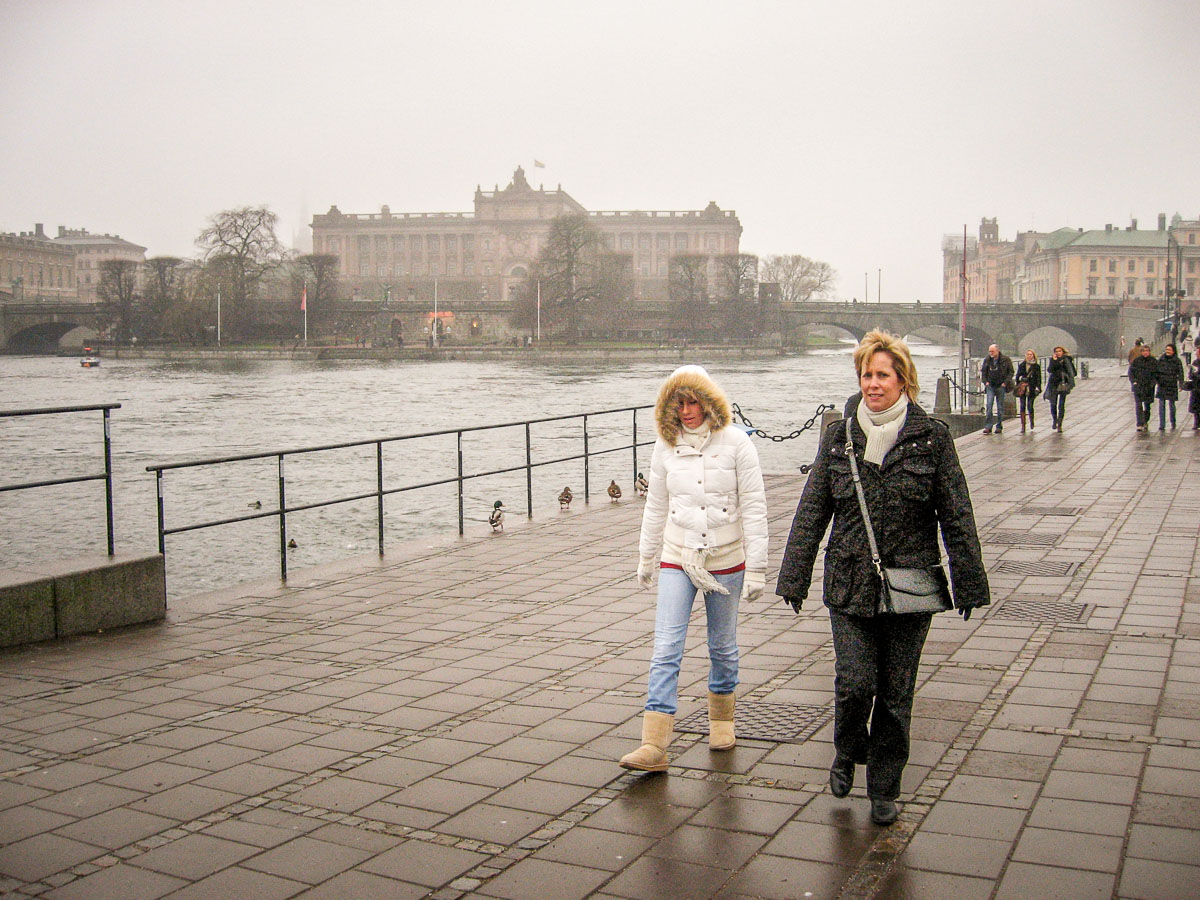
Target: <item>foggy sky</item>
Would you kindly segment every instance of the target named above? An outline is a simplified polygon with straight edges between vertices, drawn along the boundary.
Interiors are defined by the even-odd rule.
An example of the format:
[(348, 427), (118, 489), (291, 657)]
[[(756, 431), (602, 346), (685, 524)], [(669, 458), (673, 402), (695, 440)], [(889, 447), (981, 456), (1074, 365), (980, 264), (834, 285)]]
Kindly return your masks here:
[(0, 98), (6, 137), (0, 144), (0, 231), (29, 231), (38, 222), (119, 234), (156, 254), (195, 255), (194, 239), (212, 214), (227, 207), (266, 203), (280, 215), (283, 242), (307, 234), (310, 217), (336, 203), (344, 213), (470, 211), (475, 185), (504, 187), (519, 163), (534, 186), (561, 187), (589, 209), (702, 209), (710, 200), (739, 213), (746, 253), (801, 253), (830, 262), (840, 273), (839, 295), (862, 297), (867, 272), (873, 301), (881, 268), (884, 300), (937, 299), (941, 294), (940, 237), (997, 215), (1004, 239), (1020, 230), (1138, 224), (1153, 229), (1158, 212), (1200, 219), (1200, 4), (1190, 0), (969, 3), (821, 2), (389, 3), (349, 2), (32, 2), (0, 0)]

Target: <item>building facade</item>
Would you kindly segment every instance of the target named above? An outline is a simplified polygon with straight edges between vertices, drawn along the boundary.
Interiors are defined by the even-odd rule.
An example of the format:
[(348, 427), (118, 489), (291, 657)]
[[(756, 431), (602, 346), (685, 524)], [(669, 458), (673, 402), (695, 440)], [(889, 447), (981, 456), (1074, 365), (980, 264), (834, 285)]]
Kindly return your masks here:
[(35, 302), (39, 300), (73, 301), (77, 298), (74, 251), (70, 248), (58, 245), (47, 237), (42, 224), (37, 224), (33, 232), (0, 234), (0, 301), (21, 302)]
[[(978, 238), (968, 238), (965, 250), (968, 303), (1057, 303), (1118, 302), (1147, 307), (1163, 306), (1169, 291), (1186, 309), (1194, 305), (1200, 283), (1200, 219), (1186, 221), (1177, 213), (1168, 224), (1165, 214), (1160, 214), (1155, 230), (1138, 229), (1137, 219), (1124, 229), (1108, 224), (1101, 230), (1062, 228), (1049, 233), (1030, 232), (1018, 233), (1014, 241), (1000, 241), (996, 219), (982, 219)], [(949, 235), (943, 240), (944, 302), (958, 303), (960, 297), (964, 252), (962, 239)]]
[(90, 233), (85, 229), (70, 229), (59, 225), (57, 236), (52, 240), (56, 245), (67, 247), (73, 252), (78, 299), (83, 302), (100, 302), (98, 289), (101, 278), (101, 263), (107, 260), (123, 260), (135, 263), (138, 267), (140, 285), (141, 270), (145, 260), (146, 248), (123, 239), (116, 235)]
[(712, 204), (700, 211), (590, 211), (561, 189), (532, 188), (519, 166), (507, 188), (485, 191), (476, 187), (472, 212), (392, 213), (387, 205), (375, 214), (344, 214), (334, 205), (326, 214), (313, 216), (313, 252), (339, 256), (343, 290), (365, 299), (415, 299), (429, 302), (436, 295), (447, 300), (508, 300), (525, 285), (534, 260), (544, 245), (554, 218), (566, 214), (586, 214), (611, 250), (631, 260), (632, 299), (668, 300), (670, 260), (680, 254), (707, 256), (711, 268), (719, 256), (738, 253), (742, 228), (735, 213)]

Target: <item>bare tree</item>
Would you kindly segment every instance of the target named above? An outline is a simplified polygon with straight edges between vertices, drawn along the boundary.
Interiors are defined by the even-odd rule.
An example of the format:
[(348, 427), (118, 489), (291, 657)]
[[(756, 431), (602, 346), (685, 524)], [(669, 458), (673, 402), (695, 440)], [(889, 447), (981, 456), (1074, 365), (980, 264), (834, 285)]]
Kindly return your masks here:
[(340, 257), (333, 254), (320, 254), (314, 253), (301, 255), (294, 260), (291, 266), (294, 292), (297, 296), (306, 290), (306, 301), (308, 318), (311, 327), (315, 329), (324, 325), (333, 317), (333, 304), (337, 297), (340, 263)]
[(182, 259), (171, 256), (156, 256), (145, 261), (145, 281), (143, 289), (144, 312), (143, 327), (149, 329), (156, 336), (163, 336), (166, 332), (164, 325), (172, 307), (180, 301), (183, 278), (181, 273)]
[(762, 280), (780, 284), (780, 299), (785, 303), (805, 302), (829, 293), (835, 287), (837, 272), (827, 263), (796, 254), (772, 255), (765, 258), (762, 267)]
[(127, 343), (134, 334), (135, 302), (137, 298), (137, 281), (138, 263), (131, 260), (121, 259), (106, 259), (99, 262), (100, 276), (98, 286), (98, 296), (107, 306), (108, 316), (115, 340), (120, 343)]
[(606, 308), (627, 299), (630, 282), (628, 257), (608, 252), (601, 234), (586, 214), (568, 214), (553, 219), (546, 242), (534, 263), (525, 290), (519, 297), (513, 320), (518, 327), (531, 328), (536, 317), (537, 291), (540, 283), (542, 327), (565, 327), (571, 341), (577, 340), (581, 327), (588, 324), (606, 326)]
[(691, 333), (697, 333), (709, 327), (708, 295), (709, 291), (708, 270), (708, 257), (703, 254), (677, 254), (669, 259), (669, 297), (672, 302), (671, 319), (676, 328), (684, 329)]
[(754, 336), (758, 329), (757, 291), (759, 262), (758, 257), (752, 254), (740, 253), (723, 255), (717, 258), (718, 296), (719, 319), (723, 336), (729, 339), (745, 340)]
[(230, 332), (235, 334), (246, 329), (249, 315), (249, 301), (255, 298), (260, 284), (265, 275), (282, 264), (286, 254), (275, 233), (278, 218), (268, 207), (247, 207), (221, 211), (210, 218), (210, 225), (199, 234), (196, 243), (202, 250), (206, 268), (220, 272), (222, 293)]

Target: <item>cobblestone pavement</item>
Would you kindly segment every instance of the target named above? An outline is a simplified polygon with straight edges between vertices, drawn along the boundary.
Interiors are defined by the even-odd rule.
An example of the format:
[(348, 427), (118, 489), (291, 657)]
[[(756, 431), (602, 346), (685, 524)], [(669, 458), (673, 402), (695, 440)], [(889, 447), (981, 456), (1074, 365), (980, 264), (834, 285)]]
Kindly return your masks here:
[[(960, 440), (997, 604), (981, 617), (938, 616), (924, 653), (901, 818), (891, 829), (872, 826), (861, 787), (839, 802), (824, 788), (831, 751), (832, 654), (827, 615), (814, 598), (797, 618), (773, 596), (743, 608), (740, 743), (732, 752), (711, 754), (699, 733), (678, 731), (668, 775), (626, 774), (614, 761), (635, 744), (651, 643), (653, 598), (632, 579), (641, 502), (599, 503), (509, 530), (300, 574), (287, 585), (174, 605), (168, 623), (0, 654), (0, 893), (51, 898), (534, 898), (1180, 898), (1200, 896), (1200, 552), (1200, 437), (1190, 429), (1135, 435), (1127, 385), (1114, 367), (1082, 382), (1070, 398), (1066, 431), (1021, 433), (1011, 420), (1001, 436), (972, 435)], [(700, 628), (693, 628), (683, 672), (680, 719), (702, 708), (707, 663)], [(775, 567), (803, 478), (769, 478)]]

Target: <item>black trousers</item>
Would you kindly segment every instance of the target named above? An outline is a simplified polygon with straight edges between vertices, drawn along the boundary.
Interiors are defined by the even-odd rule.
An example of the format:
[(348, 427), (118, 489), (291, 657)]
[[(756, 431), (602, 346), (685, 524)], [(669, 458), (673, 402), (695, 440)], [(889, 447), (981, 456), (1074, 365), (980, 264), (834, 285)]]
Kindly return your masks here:
[(899, 796), (903, 770), (909, 757), (911, 714), (920, 657), (933, 614), (890, 615), (862, 618), (831, 610), (830, 615), (835, 653), (835, 701), (834, 744), (838, 755), (867, 766), (867, 794), (873, 798), (894, 800)]

